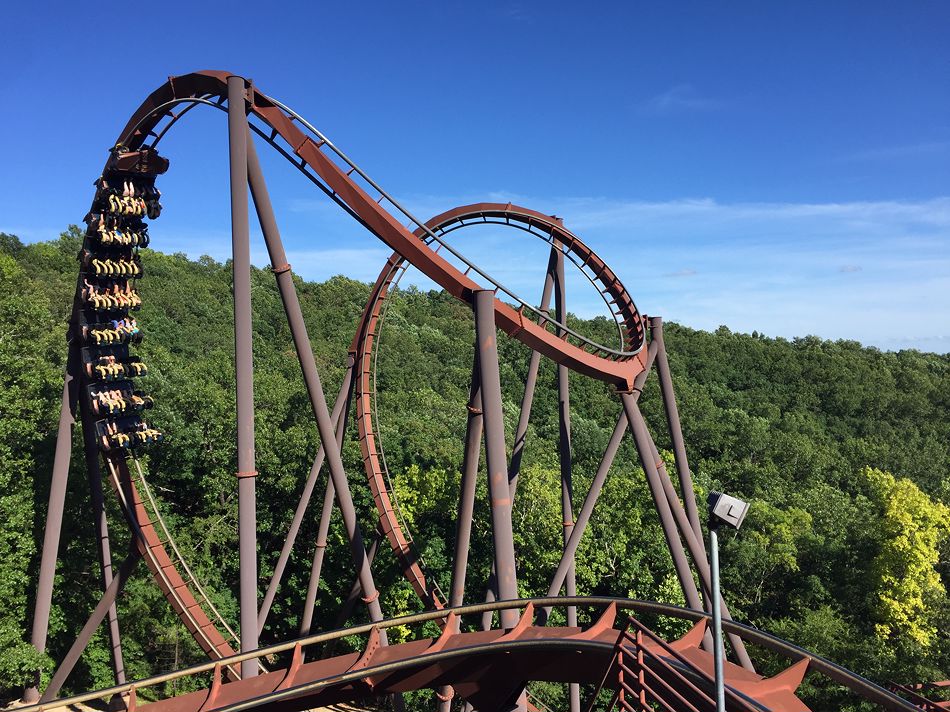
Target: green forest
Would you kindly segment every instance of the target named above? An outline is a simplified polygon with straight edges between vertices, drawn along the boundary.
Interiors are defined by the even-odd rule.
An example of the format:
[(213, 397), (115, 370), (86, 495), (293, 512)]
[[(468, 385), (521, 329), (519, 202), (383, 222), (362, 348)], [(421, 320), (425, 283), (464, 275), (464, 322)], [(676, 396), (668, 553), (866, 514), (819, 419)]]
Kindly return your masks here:
[[(724, 594), (735, 618), (772, 632), (882, 683), (947, 679), (950, 670), (950, 356), (915, 351), (885, 352), (850, 341), (829, 341), (809, 336), (789, 340), (719, 329), (711, 333), (666, 323), (665, 339), (699, 502), (719, 488), (753, 503), (739, 535), (723, 537)], [(47, 656), (38, 656), (28, 642), (66, 354), (65, 331), (74, 292), (82, 232), (73, 226), (53, 241), (24, 244), (13, 235), (0, 234), (0, 639), (0, 686), (4, 700), (17, 697), (37, 665), (49, 676), (98, 600), (100, 584), (80, 438), (76, 433)], [(145, 451), (142, 462), (179, 546), (221, 612), (237, 627), (237, 497), (230, 264), (143, 249), (142, 309), (137, 316), (145, 338), (136, 351), (150, 367), (140, 386), (156, 400), (148, 419), (167, 439)], [(474, 331), (471, 309), (442, 293), (408, 288), (396, 291), (381, 337), (378, 390), (381, 435), (400, 506), (430, 575), (448, 591)], [(272, 272), (255, 268), (252, 273), (260, 581), (265, 589), (319, 441)], [(626, 438), (577, 556), (578, 592), (684, 603), (631, 438)], [(557, 398), (554, 365), (543, 362), (513, 517), (520, 592), (525, 596), (544, 595), (561, 549)], [(203, 659), (141, 564), (118, 602), (127, 672), (131, 680)], [(322, 283), (295, 280), (330, 404), (340, 385), (350, 340), (371, 285), (336, 276)], [(620, 411), (619, 400), (604, 384), (572, 374), (571, 395), (576, 508), (582, 500)], [(293, 638), (298, 630), (319, 513), (325, 470), (260, 643)], [(341, 521), (335, 516), (314, 621), (314, 629), (333, 629), (354, 577)], [(505, 415), (510, 439), (517, 421), (529, 354), (523, 345), (503, 337), (499, 342)], [(422, 608), (385, 545), (373, 565), (385, 615), (394, 616)], [(487, 497), (482, 477), (466, 601), (481, 599), (491, 564)], [(63, 689), (72, 692), (107, 686), (112, 678), (104, 626)], [(368, 539), (376, 523), (353, 426), (346, 431), (343, 458)], [(672, 473), (672, 456), (656, 377), (649, 377), (640, 404)], [(850, 709), (837, 690), (809, 681), (804, 693), (815, 709)], [(130, 535), (108, 491), (113, 558), (127, 550)], [(609, 329), (607, 320), (572, 320), (577, 329), (596, 335)], [(664, 636), (685, 633), (682, 622), (648, 621)], [(549, 705), (559, 709), (561, 689), (549, 689)], [(431, 696), (414, 700), (419, 709), (432, 708)]]

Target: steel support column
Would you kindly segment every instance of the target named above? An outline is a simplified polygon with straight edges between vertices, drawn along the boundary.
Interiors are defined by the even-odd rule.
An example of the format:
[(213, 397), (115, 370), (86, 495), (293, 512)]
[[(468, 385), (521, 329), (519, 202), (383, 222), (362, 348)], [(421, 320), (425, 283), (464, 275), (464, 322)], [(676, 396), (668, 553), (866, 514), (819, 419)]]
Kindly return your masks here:
[[(557, 367), (558, 408), (559, 422), (559, 459), (561, 479), (561, 497), (563, 540), (565, 548), (574, 525), (573, 502), (571, 428), (570, 411), (569, 372), (566, 366), (559, 363)], [(566, 325), (567, 316), (566, 303), (566, 288), (564, 268), (564, 255), (559, 241), (555, 240), (552, 248), (555, 258), (555, 305), (558, 322)], [(570, 565), (566, 574), (565, 587), (565, 595), (570, 596), (576, 595), (576, 578), (573, 552), (569, 556)], [(580, 692), (579, 685), (573, 683), (569, 685), (570, 712), (580, 712)], [(570, 605), (566, 610), (567, 626), (577, 626), (577, 614), (576, 607)], [(566, 339), (568, 333), (559, 328), (557, 332), (559, 337)]]
[[(541, 358), (541, 353), (532, 349), (520, 409), (519, 421), (515, 432), (508, 474), (510, 497), (513, 505), (516, 496), (522, 460), (526, 443), (526, 436), (533, 404)], [(539, 309), (542, 314), (547, 314), (554, 283), (555, 258), (552, 252), (547, 266)], [(495, 589), (497, 585), (493, 561), (485, 596), (485, 603), (496, 600)], [(482, 630), (490, 630), (492, 623), (493, 613), (487, 610), (482, 616)], [(541, 318), (538, 323), (544, 325), (548, 319)]]
[[(454, 556), (449, 598), (449, 607), (456, 607), (463, 604), (473, 518), (475, 495), (483, 429), (483, 417), (479, 376), (478, 351), (476, 344), (471, 380), (469, 399), (466, 406), (468, 412), (459, 499)], [(441, 686), (436, 693), (439, 712), (450, 712), (454, 690), (449, 686)]]
[(115, 576), (84, 626), (70, 648), (62, 662), (56, 671), (40, 699), (40, 703), (45, 703), (53, 700), (72, 671), (96, 630), (106, 616), (110, 608), (114, 605), (116, 598), (124, 586), (141, 555), (133, 543), (130, 547), (130, 553), (120, 565)]
[[(298, 298), (284, 250), (253, 142), (247, 140), (249, 162), (246, 177), (250, 182), (253, 196), (261, 218), (262, 228), (274, 271), (277, 275), (279, 289), (320, 436), (350, 545), (352, 556), (372, 621), (382, 620), (382, 611), (378, 600), (379, 594), (375, 586), (341, 456), (341, 450), (328, 407)], [(385, 641), (385, 631), (381, 631), (381, 639)]]
[[(291, 523), (258, 615), (258, 629), (262, 631), (295, 542), (319, 475), (325, 460), (325, 451), (322, 444), (318, 450), (297, 506)], [(338, 434), (342, 434), (340, 424), (346, 421), (354, 364), (351, 357), (331, 415), (331, 419)], [(331, 494), (331, 508), (333, 498)]]
[[(511, 497), (513, 502), (517, 489), (517, 483), (526, 442), (526, 436), (531, 414), (539, 369), (541, 354), (537, 351), (532, 350), (529, 361), (529, 365), (526, 377), (519, 418), (514, 437), (508, 475)], [(545, 275), (539, 310), (544, 314), (548, 310), (554, 283), (555, 259), (552, 252)], [(538, 322), (543, 325), (547, 320), (543, 319)]]
[[(626, 416), (621, 414), (612, 434), (586, 497), (577, 517), (576, 525), (572, 530), (564, 547), (563, 553), (548, 590), (547, 596), (558, 596), (572, 567), (574, 558), (579, 544), (600, 494), (628, 426)], [(538, 615), (541, 624), (547, 620), (551, 607), (547, 607)]]
[(650, 317), (651, 342), (656, 342), (658, 347), (656, 364), (664, 409), (671, 439), (682, 498), (690, 524), (697, 538), (702, 538), (702, 531), (681, 427), (663, 335), (663, 321), (661, 317)]
[[(327, 539), (335, 498), (335, 490), (331, 476), (328, 476), (322, 506), (311, 569), (301, 622), (300, 635), (309, 635), (317, 593), (322, 572), (322, 566), (327, 544)], [(342, 442), (346, 427), (347, 415), (349, 411), (353, 370), (355, 365), (351, 358), (341, 391), (341, 395), (346, 389), (346, 396), (342, 403), (342, 410), (337, 411), (340, 401), (339, 397), (331, 418), (335, 418), (334, 422), (337, 447), (342, 447)], [(314, 467), (319, 470), (325, 460), (325, 450), (321, 445)]]
[(475, 362), (473, 366), (469, 400), (467, 406), (468, 413), (460, 490), (458, 515), (449, 602), (449, 607), (455, 607), (463, 604), (468, 562), (470, 538), (473, 520), (474, 502), (483, 428), (482, 400), (476, 349)]
[(322, 573), (322, 567), (326, 549), (328, 532), (334, 504), (335, 494), (332, 477), (328, 477), (324, 495), (316, 539), (315, 548), (301, 622), (300, 635), (305, 636), (311, 633), (312, 618), (317, 594)]
[[(238, 513), (240, 584), (239, 596), (241, 652), (258, 648), (257, 597), (256, 486), (253, 372), (253, 339), (251, 319), (251, 303), (249, 225), (247, 191), (247, 157), (248, 127), (246, 109), (245, 79), (231, 75), (227, 80), (230, 169), (230, 186), (235, 343), (238, 489), (239, 495)], [(258, 668), (256, 660), (248, 660), (241, 663), (242, 677), (257, 676)]]
[[(615, 427), (576, 520), (548, 590), (547, 596), (557, 596), (564, 584), (568, 570), (591, 517), (595, 506), (628, 426), (626, 414), (622, 411)], [(656, 348), (652, 344), (648, 349), (648, 357), (646, 368), (636, 378), (632, 395), (635, 403), (639, 399), (643, 386), (654, 362)], [(544, 607), (539, 613), (539, 624), (544, 624), (550, 614), (551, 607)]]
[[(79, 358), (78, 348), (73, 338), (69, 345), (59, 420), (41, 556), (41, 562), (32, 623), (31, 643), (39, 653), (45, 653), (52, 596), (59, 547), (72, 445), (73, 408), (76, 401), (76, 395)], [(34, 703), (39, 700), (40, 671), (36, 671), (32, 686), (24, 691), (23, 702)]]
[[(712, 591), (713, 589), (709, 562), (706, 557), (702, 539), (694, 534), (656, 446), (651, 437), (649, 437), (652, 456), (657, 465), (659, 479), (680, 535), (694, 564), (700, 583), (707, 612), (711, 612), (713, 599)], [(737, 659), (744, 668), (754, 672), (754, 667), (740, 636), (730, 633), (729, 638)], [(725, 620), (732, 620), (728, 607), (723, 600), (719, 600)], [(711, 637), (707, 636), (707, 643), (711, 644)]]
[[(573, 503), (571, 426), (570, 413), (569, 373), (566, 366), (558, 363), (557, 372), (559, 430), (559, 456), (561, 480), (561, 500), (563, 527), (563, 539), (565, 546), (574, 526)], [(559, 248), (560, 244), (556, 240), (554, 250), (556, 257), (555, 280), (555, 303), (558, 322), (566, 325), (566, 289), (564, 271), (564, 256)], [(565, 596), (576, 596), (576, 585), (573, 555), (569, 555), (570, 562), (565, 581)], [(567, 625), (576, 626), (576, 607), (567, 607)], [(562, 338), (566, 338), (567, 334), (559, 328), (557, 334)]]
[[(651, 447), (672, 513), (698, 573), (707, 610), (711, 610), (712, 601), (710, 568), (702, 541), (702, 534), (691, 476), (688, 463), (663, 337), (662, 317), (650, 317), (651, 345), (656, 344), (656, 361), (665, 413), (674, 449), (674, 458), (677, 470), (683, 502), (681, 506), (665, 467), (651, 438)], [(733, 633), (728, 635), (737, 659), (744, 668), (754, 672), (754, 666), (741, 638)], [(720, 600), (724, 618), (731, 620), (730, 612), (724, 601)]]
[[(113, 580), (113, 570), (108, 525), (102, 481), (99, 451), (92, 418), (81, 398), (80, 409), (84, 439), (84, 452), (89, 485), (92, 511), (103, 592), (107, 591)], [(116, 684), (121, 685), (126, 681), (116, 606), (114, 602), (108, 609), (107, 616), (110, 644), (110, 653)]]
[[(499, 598), (505, 600), (518, 598), (512, 526), (512, 503), (507, 474), (507, 458), (505, 452), (505, 436), (497, 345), (497, 335), (494, 318), (494, 292), (490, 290), (475, 290), (474, 303), (485, 439), (489, 494), (491, 509), (494, 556)], [(503, 628), (512, 628), (518, 623), (518, 610), (510, 609), (501, 612), (501, 624)]]
[[(327, 545), (327, 539), (336, 493), (331, 476), (328, 476), (319, 520), (314, 553), (301, 623), (301, 635), (308, 635), (310, 631), (317, 593), (322, 573), (322, 567)], [(351, 360), (347, 375), (344, 379), (344, 386), (347, 386), (347, 394), (342, 407), (335, 421), (335, 434), (337, 446), (342, 448), (342, 442), (346, 427), (346, 422), (352, 391), (345, 380), (352, 379), (352, 373), (355, 366)], [(321, 452), (325, 457), (325, 449), (321, 446), (318, 456), (319, 463), (315, 461), (315, 467), (319, 468), (324, 460), (320, 460)]]
[(677, 531), (671, 508), (663, 488), (657, 466), (651, 451), (649, 434), (644, 420), (631, 393), (622, 393), (621, 399), (636, 445), (660, 521), (664, 536), (671, 554), (676, 572), (688, 606), (697, 610), (704, 610)]
[[(350, 589), (338, 614), (333, 629), (338, 629), (344, 627), (345, 623), (349, 620), (358, 599), (362, 595), (362, 590), (358, 575), (353, 582)], [(375, 559), (381, 542), (386, 537), (381, 531), (377, 531), (370, 545), (366, 555), (371, 566)]]

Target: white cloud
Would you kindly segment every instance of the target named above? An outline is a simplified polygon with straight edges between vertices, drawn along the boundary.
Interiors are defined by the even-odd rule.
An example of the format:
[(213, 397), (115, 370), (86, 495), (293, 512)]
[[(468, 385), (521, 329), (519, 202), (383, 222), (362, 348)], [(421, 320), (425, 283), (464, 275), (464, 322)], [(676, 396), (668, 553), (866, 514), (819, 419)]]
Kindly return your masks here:
[(889, 160), (909, 158), (941, 156), (950, 150), (950, 141), (928, 141), (909, 144), (879, 147), (856, 152), (843, 157), (844, 161), (866, 161)]
[[(662, 201), (639, 201), (588, 197), (536, 198), (503, 191), (484, 196), (408, 195), (403, 202), (422, 220), (454, 206), (485, 201), (512, 203), (563, 217), (566, 226), (592, 247), (619, 276), (643, 311), (706, 330), (724, 324), (736, 330), (791, 337), (813, 333), (826, 338), (847, 338), (882, 347), (950, 351), (950, 196), (918, 201), (860, 201), (841, 203), (722, 203), (705, 197)], [(339, 273), (365, 281), (373, 281), (391, 252), (327, 200), (296, 200), (284, 226), (284, 242), (294, 271), (307, 279), (322, 280)], [(539, 300), (547, 252), (546, 244), (517, 230), (472, 228), (451, 233), (452, 245), (530, 303)], [(223, 262), (230, 256), (230, 233), (225, 224), (198, 225), (171, 214), (155, 227), (155, 248), (167, 252), (184, 252), (194, 259), (205, 253)], [(605, 313), (602, 299), (577, 271), (569, 268), (570, 310), (584, 317)], [(253, 262), (261, 266), (270, 262), (260, 236), (252, 234)], [(402, 285), (435, 286), (417, 271), (409, 270)], [(29, 239), (53, 239), (59, 230), (40, 235), (26, 230), (6, 229)]]
[(674, 86), (662, 93), (650, 98), (641, 104), (641, 109), (644, 113), (656, 115), (667, 115), (671, 114), (713, 110), (721, 107), (721, 102), (701, 95), (697, 91), (691, 84), (683, 83)]
[(375, 280), (384, 264), (392, 252), (384, 247), (378, 248), (348, 248), (317, 250), (288, 249), (288, 259), (294, 272), (310, 280), (323, 280), (336, 275), (342, 274), (354, 279), (369, 282)]
[[(653, 202), (612, 200), (601, 198), (532, 199), (524, 196), (503, 195), (495, 198), (563, 216), (565, 225), (595, 249), (621, 278), (642, 310), (700, 328), (713, 329), (723, 323), (736, 330), (792, 337), (813, 333), (826, 338), (848, 338), (884, 348), (917, 348), (950, 351), (947, 341), (936, 336), (950, 331), (950, 196), (921, 201), (867, 201), (844, 203), (750, 203), (724, 204), (708, 198)], [(529, 300), (537, 296), (542, 255), (524, 256), (520, 234), (493, 241), (458, 242), (462, 251)], [(453, 205), (478, 202), (471, 198), (424, 196), (407, 201), (423, 215), (431, 215)], [(602, 312), (603, 304), (590, 288), (571, 300), (571, 310), (588, 317)], [(409, 272), (404, 283), (430, 284)]]

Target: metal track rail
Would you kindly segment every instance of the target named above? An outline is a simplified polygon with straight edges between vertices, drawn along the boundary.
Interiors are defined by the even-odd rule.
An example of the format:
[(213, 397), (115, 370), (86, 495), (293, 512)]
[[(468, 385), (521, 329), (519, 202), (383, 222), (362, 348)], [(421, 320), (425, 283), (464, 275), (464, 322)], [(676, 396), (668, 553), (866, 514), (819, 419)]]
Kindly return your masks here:
[[(110, 475), (110, 479), (126, 515), (132, 524), (138, 540), (138, 548), (161, 591), (181, 621), (205, 653), (214, 661), (234, 656), (235, 650), (224, 637), (199, 604), (191, 588), (196, 582), (186, 582), (169, 556), (144, 503), (136, 479), (132, 477), (126, 460), (121, 457), (107, 457), (106, 461)], [(229, 668), (230, 674), (235, 679), (239, 677), (239, 668)]]
[[(615, 273), (555, 217), (507, 204), (484, 203), (455, 208), (423, 224), (302, 116), (230, 73), (207, 71), (172, 78), (149, 97), (127, 123), (110, 160), (131, 160), (138, 149), (154, 147), (180, 119), (201, 104), (228, 112), (232, 137), (244, 138), (249, 126), (355, 220), (395, 250), (378, 279), (351, 346), (356, 372), (357, 415), (364, 465), (383, 530), (416, 593), (434, 610), (384, 621), (358, 531), (350, 540), (375, 622), (237, 654), (217, 625), (236, 638), (180, 554), (136, 459), (137, 477), (130, 472), (128, 448), (160, 440), (162, 433), (118, 413), (138, 413), (152, 403), (133, 390), (85, 391), (81, 402), (93, 499), (101, 502), (98, 447), (141, 554), (172, 609), (213, 662), (29, 709), (46, 709), (115, 694), (129, 695), (129, 712), (135, 709), (137, 691), (165, 682), (212, 672), (211, 688), (154, 703), (153, 712), (237, 711), (262, 707), (289, 712), (327, 703), (432, 687), (457, 693), (480, 709), (495, 709), (522, 699), (526, 679), (595, 684), (623, 640), (614, 626), (617, 610), (631, 610), (701, 622), (683, 639), (672, 644), (638, 634), (635, 647), (654, 646), (646, 657), (675, 678), (685, 668), (694, 679), (702, 678), (710, 656), (699, 647), (708, 613), (648, 602), (576, 596), (500, 601), (445, 610), (445, 596), (427, 576), (395, 499), (380, 437), (376, 367), (388, 293), (410, 264), (455, 298), (477, 309), (486, 451), (491, 463), (494, 531), (508, 534), (495, 541), (500, 595), (516, 596), (509, 499), (504, 499), (505, 438), (494, 336), (496, 327), (532, 350), (532, 369), (543, 355), (567, 369), (604, 381), (621, 391), (635, 432), (634, 390), (648, 369), (645, 321)], [(558, 277), (549, 265), (545, 296), (556, 278), (563, 291), (563, 260), (570, 259), (600, 294), (618, 330), (616, 349), (568, 328), (562, 291), (555, 321), (543, 306), (531, 305), (448, 243), (448, 234), (472, 224), (511, 226), (541, 238), (551, 247)], [(907, 701), (826, 660), (748, 626), (725, 621), (726, 631), (798, 662), (770, 686), (754, 672), (727, 663), (727, 681), (738, 694), (760, 702), (765, 692), (781, 688), (798, 704), (786, 682), (801, 679), (807, 669), (818, 672), (889, 711), (914, 709)], [(109, 345), (136, 343), (142, 338), (135, 321), (89, 322), (80, 300), (107, 298), (87, 282), (88, 294), (77, 288), (70, 331), (100, 350), (97, 379), (115, 379), (106, 368), (133, 363), (126, 354), (117, 358)], [(119, 216), (157, 216), (161, 209), (152, 183), (140, 191), (132, 183), (107, 185), (105, 171), (92, 208)], [(121, 275), (132, 284), (141, 271), (137, 250), (148, 234), (135, 232), (131, 254), (83, 249), (81, 275)], [(533, 624), (535, 608), (567, 607), (571, 616), (578, 606), (607, 609), (589, 630)], [(368, 636), (363, 652), (304, 661), (303, 648), (357, 635)], [(386, 632), (392, 626), (420, 625), (430, 621), (440, 624), (442, 635), (388, 646)], [(300, 355), (324, 444), (332, 435), (319, 378)], [(86, 644), (128, 575), (114, 579), (74, 647)], [(462, 631), (460, 616), (501, 612), (502, 629)], [(243, 191), (244, 172), (255, 182), (242, 150), (232, 153), (232, 200)], [(253, 676), (264, 656), (293, 651), (288, 669)], [(243, 566), (242, 625), (247, 625), (255, 577)], [(114, 609), (110, 614), (116, 677), (121, 683), (121, 655)], [(350, 494), (337, 452), (331, 450), (336, 492)], [(291, 269), (281, 248), (270, 256), (285, 288)], [(109, 579), (108, 535), (103, 517), (99, 525), (104, 579)], [(99, 235), (86, 233), (101, 246), (125, 239), (125, 233), (106, 234), (100, 217)], [(651, 441), (647, 433), (636, 443), (646, 470)], [(248, 300), (234, 316), (250, 332)], [(658, 507), (675, 496), (651, 484)], [(60, 669), (67, 676), (82, 650), (77, 647)], [(153, 177), (168, 167), (150, 169), (150, 160), (133, 168)], [(257, 621), (243, 640), (246, 647), (256, 647)], [(304, 329), (302, 347), (295, 338), (298, 354), (310, 355)], [(242, 528), (242, 561), (254, 562), (253, 545), (247, 558)], [(235, 226), (247, 238), (246, 213)], [(806, 710), (804, 706), (778, 704), (775, 710)], [(49, 687), (43, 699), (55, 695), (62, 681)], [(343, 515), (356, 518), (341, 498)], [(116, 309), (93, 301), (93, 310)], [(575, 683), (572, 710), (580, 707)], [(677, 551), (663, 519), (672, 554)], [(244, 465), (238, 476), (257, 474)], [(103, 195), (117, 207), (102, 208)], [(250, 346), (244, 362), (251, 369)], [(222, 686), (225, 674), (235, 682)]]
[[(358, 430), (365, 471), (382, 527), (407, 579), (426, 606), (440, 608), (448, 601), (425, 571), (425, 562), (413, 548), (411, 533), (399, 511), (385, 459), (385, 451), (380, 437), (376, 369), (381, 332), (389, 303), (388, 296), (409, 265), (399, 253), (394, 253), (387, 261), (376, 281), (349, 351), (357, 363), (355, 399)], [(511, 204), (479, 203), (449, 210), (429, 220), (424, 226), (427, 231), (443, 236), (467, 226), (490, 224), (515, 228), (526, 231), (558, 249), (575, 264), (600, 294), (615, 320), (634, 310), (632, 298), (624, 290), (611, 300), (607, 298), (611, 291), (604, 285), (611, 282), (613, 274), (602, 260), (575, 235), (566, 229), (557, 218)], [(623, 331), (618, 320), (618, 334), (622, 340)], [(416, 235), (423, 238), (426, 233), (417, 229)]]
[[(277, 101), (251, 87), (246, 94), (248, 114), (271, 129), (253, 127), (290, 160), (361, 223), (421, 271), (459, 300), (470, 301), (472, 293), (486, 283), (500, 294), (494, 303), (498, 327), (533, 349), (570, 368), (628, 390), (645, 365), (643, 322), (616, 276), (603, 265), (604, 287), (624, 313), (622, 351), (607, 347), (571, 330), (567, 325), (549, 321), (547, 328), (538, 324), (545, 319), (535, 308), (461, 255), (407, 211), (309, 123)], [(205, 71), (173, 78), (149, 97), (129, 121), (118, 143), (135, 149), (163, 136), (167, 127), (159, 128), (159, 124), (177, 121), (184, 112), (173, 111), (180, 104), (202, 103), (220, 107), (229, 74), (225, 72)], [(462, 271), (438, 253), (437, 246), (467, 267)], [(404, 227), (389, 210), (409, 219), (409, 228)], [(469, 274), (479, 275), (483, 284), (472, 279)], [(551, 328), (569, 335), (564, 340)]]
[[(178, 551), (144, 479), (144, 474), (135, 459), (138, 477), (134, 477), (129, 470), (129, 452), (114, 449), (101, 453), (101, 459), (105, 462), (110, 482), (116, 493), (138, 546), (155, 580), (178, 617), (205, 653), (212, 659), (222, 659), (234, 654), (235, 650), (206, 613), (205, 607), (218, 619), (218, 623), (236, 640), (233, 633), (209, 600)], [(86, 307), (82, 300), (85, 266), (80, 267), (70, 321), (70, 331), (73, 338), (80, 339), (81, 319)], [(92, 443), (97, 444), (95, 419), (109, 413), (92, 414), (86, 407), (80, 407), (82, 426)], [(92, 379), (83, 367), (78, 374), (80, 399), (86, 398), (86, 387), (92, 384)], [(172, 546), (177, 562), (170, 556), (155, 525), (156, 520), (165, 532), (168, 543)], [(139, 272), (127, 276), (128, 283), (134, 290)], [(114, 156), (110, 156), (102, 173), (108, 175)], [(227, 668), (227, 674), (235, 679), (239, 677), (237, 669)], [(141, 491), (152, 503), (152, 513), (147, 509)], [(97, 198), (91, 203), (90, 214), (97, 212), (98, 189)], [(179, 565), (187, 573), (187, 582), (178, 569)], [(193, 100), (182, 114), (199, 103)], [(88, 230), (83, 249), (89, 243)], [(205, 609), (197, 601), (203, 598)], [(136, 178), (130, 175), (128, 180), (132, 181)], [(98, 449), (94, 457), (99, 457)]]
[[(326, 643), (344, 637), (358, 635), (372, 635), (395, 626), (417, 626), (452, 614), (457, 617), (476, 616), (484, 612), (527, 608), (520, 624), (521, 630), (530, 625), (532, 611), (548, 606), (569, 606), (623, 610), (696, 622), (711, 619), (708, 613), (650, 601), (580, 596), (538, 598), (514, 601), (498, 601), (420, 613), (309, 636), (203, 664), (133, 682), (46, 703), (21, 708), (21, 712), (41, 712), (119, 695), (126, 695), (167, 682), (217, 671), (226, 665), (235, 666), (242, 661), (294, 651), (296, 657), (302, 648)], [(744, 640), (772, 651), (794, 662), (807, 661), (809, 671), (825, 676), (883, 709), (898, 712), (914, 712), (918, 709), (897, 695), (826, 659), (758, 629), (731, 621), (723, 621), (723, 629), (741, 636)], [(411, 648), (411, 658), (388, 664), (386, 668), (365, 667), (348, 673), (359, 655), (344, 656), (339, 661), (344, 673), (302, 685), (289, 685), (265, 696), (245, 699), (239, 704), (225, 708), (235, 712), (324, 688), (328, 685), (369, 677), (393, 669), (408, 669), (420, 664), (419, 658), (431, 642), (427, 639), (427, 646)], [(592, 647), (603, 645), (608, 652), (613, 651), (619, 631), (603, 622), (606, 613), (597, 624), (583, 633)], [(500, 642), (491, 637), (505, 634), (497, 630), (475, 634), (487, 635), (500, 652), (539, 641), (519, 639), (524, 633), (514, 635)], [(557, 631), (576, 634), (578, 629), (539, 628), (531, 626), (532, 631), (543, 630), (554, 631), (557, 640), (566, 641)], [(580, 647), (576, 636), (573, 641), (552, 644), (576, 651)], [(600, 636), (612, 630), (613, 642), (598, 643)], [(264, 676), (247, 682), (263, 686)], [(474, 653), (470, 645), (457, 655)], [(283, 674), (277, 672), (279, 683), (294, 667)], [(207, 699), (209, 691), (198, 694)], [(390, 646), (390, 651), (401, 646)], [(217, 708), (213, 705), (203, 709)]]

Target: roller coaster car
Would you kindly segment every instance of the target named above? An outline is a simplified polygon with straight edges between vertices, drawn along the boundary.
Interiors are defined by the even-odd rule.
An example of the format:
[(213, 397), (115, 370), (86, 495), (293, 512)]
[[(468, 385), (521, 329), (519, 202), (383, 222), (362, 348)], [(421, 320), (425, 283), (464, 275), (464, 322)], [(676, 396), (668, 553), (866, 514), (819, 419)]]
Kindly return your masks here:
[(146, 148), (134, 151), (127, 150), (122, 146), (116, 146), (112, 151), (106, 167), (106, 171), (133, 176), (148, 176), (153, 177), (165, 173), (169, 166), (169, 160), (159, 155), (156, 149)]
[(125, 378), (141, 378), (148, 375), (148, 366), (137, 356), (130, 356), (125, 363), (101, 359), (99, 363), (87, 364), (86, 368), (89, 372), (89, 377), (102, 381), (113, 381)]
[(131, 333), (126, 331), (114, 329), (109, 324), (99, 324), (83, 328), (83, 336), (87, 343), (95, 345), (101, 344), (106, 345), (110, 345), (120, 343), (140, 343), (142, 339), (141, 332)]
[(107, 415), (112, 416), (122, 414), (138, 413), (144, 410), (152, 408), (154, 404), (153, 399), (140, 390), (136, 390), (130, 381), (124, 380), (120, 381), (113, 381), (107, 384), (99, 383), (94, 383), (87, 386), (88, 403), (92, 412), (98, 415)]
[(136, 290), (128, 288), (128, 280), (121, 279), (111, 280), (103, 280), (97, 276), (99, 284), (93, 285), (85, 285), (81, 287), (81, 300), (85, 308), (100, 313), (126, 313), (130, 311), (137, 311), (141, 309), (141, 298)]
[(93, 380), (102, 381), (119, 381), (134, 377), (138, 378), (148, 375), (148, 368), (139, 356), (130, 356), (128, 346), (121, 344), (111, 346), (105, 346), (97, 348), (87, 347), (81, 350), (82, 361), (87, 376)]
[(147, 247), (150, 241), (147, 226), (144, 222), (138, 219), (121, 219), (116, 216), (102, 213), (89, 213), (84, 220), (87, 224), (86, 239), (102, 248), (121, 247)]
[(123, 261), (129, 263), (134, 263), (137, 269), (141, 271), (141, 259), (132, 246), (120, 245), (105, 245), (94, 250), (88, 249), (81, 250), (77, 257), (87, 271), (93, 267), (93, 261), (97, 260), (102, 261), (109, 260), (113, 262)]
[(154, 185), (154, 177), (135, 177), (111, 173), (105, 173), (96, 182), (98, 198), (102, 195), (113, 195), (119, 197), (139, 197), (147, 200), (160, 198), (160, 192)]
[(124, 218), (139, 218), (147, 216), (151, 219), (157, 218), (161, 213), (160, 193), (151, 180), (135, 180), (113, 174), (101, 176), (96, 182), (97, 190), (92, 210)]
[(82, 250), (78, 256), (85, 274), (100, 277), (139, 277), (143, 274), (140, 258), (132, 253), (130, 248), (109, 248), (103, 252), (94, 252), (87, 250)]
[(137, 416), (130, 416), (117, 418), (108, 418), (96, 421), (95, 426), (98, 444), (102, 450), (107, 451), (130, 449), (153, 443), (161, 442), (164, 438), (163, 434), (156, 429), (150, 428), (146, 422)]
[(97, 323), (89, 322), (84, 314), (80, 315), (79, 332), (87, 345), (97, 347), (110, 346), (119, 344), (140, 343), (142, 339), (142, 334), (139, 330), (134, 319), (128, 317), (114, 322)]

